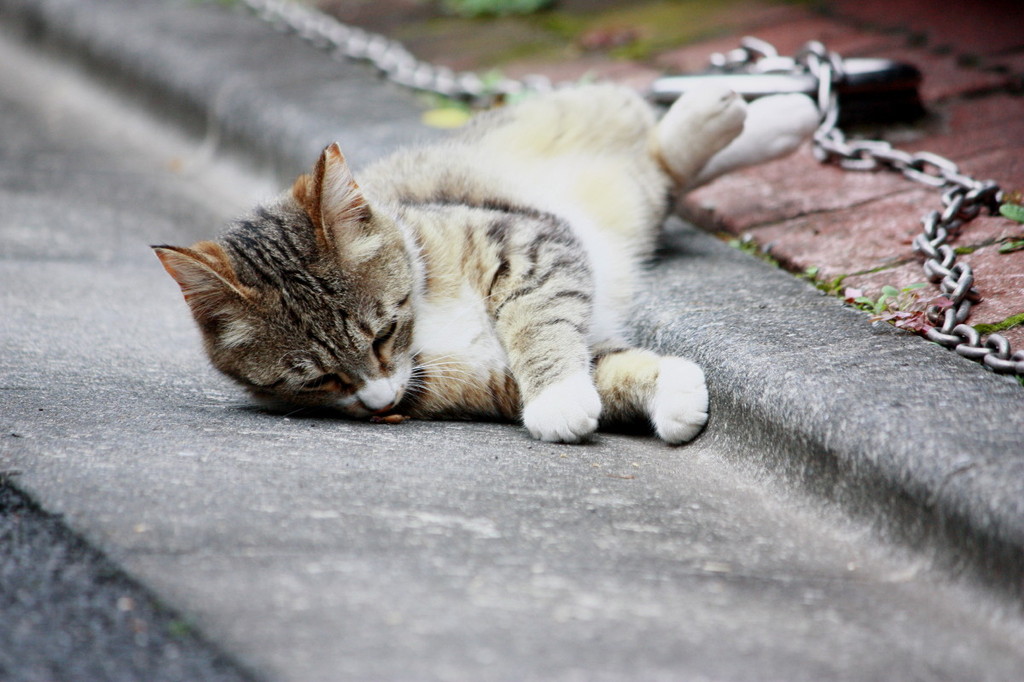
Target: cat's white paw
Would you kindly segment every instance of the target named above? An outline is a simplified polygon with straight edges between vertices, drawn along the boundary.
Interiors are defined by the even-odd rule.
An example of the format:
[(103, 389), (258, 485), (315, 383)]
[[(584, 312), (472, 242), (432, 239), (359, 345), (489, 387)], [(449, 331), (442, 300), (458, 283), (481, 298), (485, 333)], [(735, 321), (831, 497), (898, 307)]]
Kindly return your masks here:
[(710, 157), (725, 147), (742, 132), (746, 115), (746, 102), (731, 90), (720, 88), (705, 88), (684, 94), (668, 111), (657, 125), (657, 137), (661, 158), (670, 167), (678, 183), (686, 184), (691, 182)]
[[(811, 136), (820, 124), (820, 115), (816, 104), (809, 96), (801, 94), (786, 94), (769, 96), (756, 100), (749, 105), (747, 123), (751, 137), (756, 136), (758, 145), (763, 151), (765, 159), (778, 157), (790, 153)], [(741, 138), (747, 137), (747, 129)]]
[(733, 91), (725, 88), (705, 88), (689, 94), (685, 103), (684, 116), (679, 120), (688, 128), (678, 132), (685, 134), (702, 136), (713, 146), (725, 145), (742, 131), (747, 114), (747, 105), (743, 99)]
[(580, 441), (596, 430), (601, 410), (600, 398), (588, 372), (580, 372), (547, 387), (535, 398), (526, 404), (523, 414), (523, 422), (533, 437), (543, 441), (575, 443)]
[(742, 133), (727, 146), (712, 157), (700, 172), (691, 187), (698, 186), (724, 174), (741, 168), (766, 162), (790, 154), (812, 135), (819, 125), (819, 115), (816, 104), (808, 96), (801, 94), (789, 94), (764, 97), (756, 100), (748, 105), (746, 122)]
[(708, 395), (704, 375), (700, 367), (690, 361), (675, 357), (666, 357), (661, 360), (654, 399), (651, 408), (652, 419), (658, 436), (670, 444), (678, 444), (692, 440), (701, 430), (708, 419)]
[(658, 133), (663, 142), (679, 141), (684, 144), (696, 144), (702, 146), (720, 148), (737, 136), (742, 130), (746, 116), (747, 105), (744, 100), (730, 89), (713, 87), (697, 90), (684, 94), (669, 110), (658, 124)]

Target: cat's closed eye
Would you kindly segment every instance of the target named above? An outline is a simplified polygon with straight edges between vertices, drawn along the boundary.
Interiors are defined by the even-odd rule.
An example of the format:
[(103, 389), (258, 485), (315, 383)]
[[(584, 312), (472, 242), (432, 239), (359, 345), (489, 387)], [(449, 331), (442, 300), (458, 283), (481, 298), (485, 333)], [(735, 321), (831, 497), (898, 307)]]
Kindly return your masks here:
[(372, 344), (373, 351), (378, 361), (385, 366), (390, 362), (393, 348), (393, 339), (398, 325), (397, 320), (393, 321), (378, 334)]
[(301, 388), (305, 391), (333, 392), (350, 391), (352, 388), (352, 384), (348, 377), (337, 373), (327, 373), (310, 380), (303, 383)]
[(376, 337), (373, 343), (375, 350), (379, 349), (379, 347), (386, 343), (394, 334), (397, 328), (397, 321), (392, 321), (389, 325), (382, 330)]

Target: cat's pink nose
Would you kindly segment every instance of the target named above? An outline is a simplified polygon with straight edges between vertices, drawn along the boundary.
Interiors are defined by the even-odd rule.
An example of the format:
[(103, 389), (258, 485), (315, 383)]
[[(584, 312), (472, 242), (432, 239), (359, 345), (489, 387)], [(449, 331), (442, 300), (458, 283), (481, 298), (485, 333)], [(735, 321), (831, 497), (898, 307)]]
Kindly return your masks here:
[(384, 407), (377, 409), (366, 408), (370, 411), (372, 415), (381, 415), (389, 411), (394, 408), (396, 404), (394, 401)]

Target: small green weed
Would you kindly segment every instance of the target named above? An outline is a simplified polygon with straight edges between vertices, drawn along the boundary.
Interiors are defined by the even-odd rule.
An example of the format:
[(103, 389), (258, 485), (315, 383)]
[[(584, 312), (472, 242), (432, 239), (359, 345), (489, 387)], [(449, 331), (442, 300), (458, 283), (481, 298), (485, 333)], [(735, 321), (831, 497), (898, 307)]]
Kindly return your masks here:
[(889, 310), (908, 310), (918, 302), (918, 296), (912, 292), (927, 286), (927, 283), (916, 283), (900, 289), (888, 285), (882, 287), (880, 296), (874, 300), (864, 295), (861, 290), (849, 288), (844, 292), (847, 302), (875, 315), (880, 315)]
[(167, 634), (173, 638), (180, 639), (187, 637), (192, 634), (192, 628), (189, 623), (181, 619), (173, 619), (167, 625)]
[(899, 289), (889, 285), (882, 287), (879, 297), (875, 299), (866, 296), (862, 290), (853, 288), (846, 288), (843, 294), (846, 303), (870, 313), (872, 322), (885, 321), (899, 328), (921, 334), (933, 326), (929, 321), (925, 311), (929, 306), (937, 306), (941, 309), (951, 306), (953, 302), (944, 296), (935, 297), (925, 304), (921, 301), (917, 290), (927, 287), (927, 283), (915, 283)]
[(1013, 237), (1005, 239), (1001, 244), (998, 250), (999, 254), (1006, 254), (1018, 251), (1024, 250), (1024, 236), (1020, 237)]
[(803, 273), (801, 273), (800, 277), (809, 281), (816, 282), (817, 278), (820, 271), (820, 268), (816, 266), (810, 266), (805, 269)]
[(740, 238), (734, 238), (728, 239), (727, 244), (730, 246), (755, 257), (775, 267), (781, 267), (779, 262), (775, 259), (766, 251), (752, 238), (748, 234)]
[(999, 206), (999, 211), (1002, 216), (1020, 223), (1024, 223), (1024, 191), (1015, 190), (1006, 192), (1003, 198), (1003, 203)]
[(552, 0), (445, 0), (444, 5), (447, 10), (458, 15), (468, 17), (513, 15), (514, 14), (530, 14), (545, 8), (552, 4)]
[(839, 295), (842, 289), (843, 282), (847, 276), (846, 274), (839, 275), (831, 280), (820, 279), (820, 268), (816, 266), (810, 266), (797, 276), (802, 279), (806, 280), (812, 284), (819, 290), (828, 295)]

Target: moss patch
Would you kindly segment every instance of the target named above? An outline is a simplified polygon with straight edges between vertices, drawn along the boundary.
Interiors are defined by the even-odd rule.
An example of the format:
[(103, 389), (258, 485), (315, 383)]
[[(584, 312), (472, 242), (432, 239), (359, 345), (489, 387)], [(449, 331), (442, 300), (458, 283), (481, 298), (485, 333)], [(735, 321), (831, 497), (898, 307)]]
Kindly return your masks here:
[(986, 335), (1003, 331), (1024, 324), (1024, 312), (1011, 316), (1000, 322), (992, 324), (979, 324), (975, 325), (975, 329), (982, 335)]
[[(782, 0), (719, 0), (713, 3), (702, 0), (644, 0), (603, 8), (599, 2), (593, 9), (561, 10), (556, 2), (551, 8), (529, 14), (475, 17), (436, 16), (430, 19), (407, 23), (393, 31), (393, 37), (406, 43), (421, 58), (443, 61), (456, 54), (462, 63), (471, 62), (470, 69), (499, 67), (518, 60), (569, 60), (589, 50), (617, 59), (647, 62), (661, 52), (705, 38), (728, 33), (740, 17), (767, 6), (802, 3)], [(624, 40), (609, 40), (607, 36), (629, 36)]]

